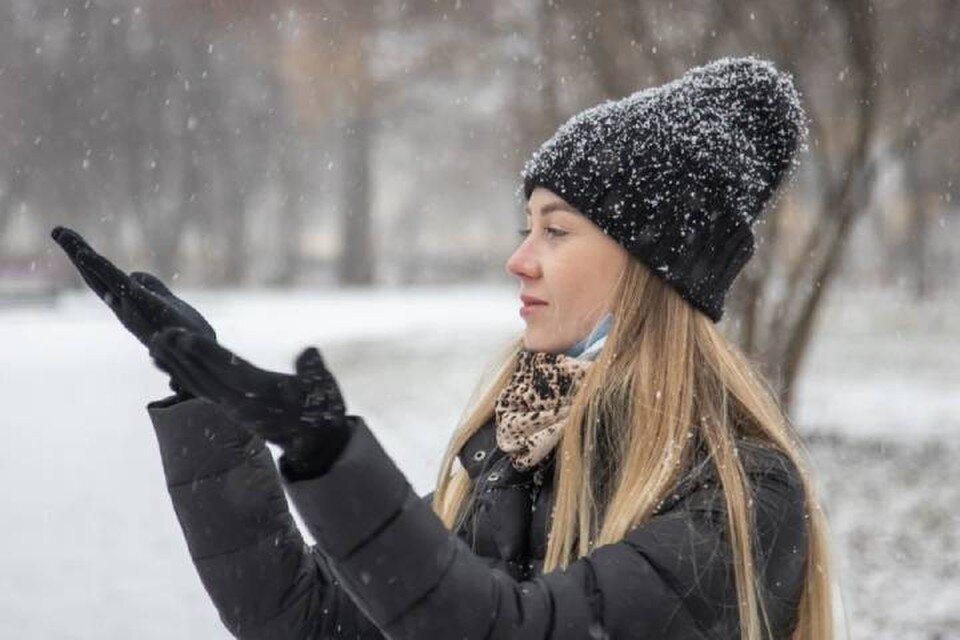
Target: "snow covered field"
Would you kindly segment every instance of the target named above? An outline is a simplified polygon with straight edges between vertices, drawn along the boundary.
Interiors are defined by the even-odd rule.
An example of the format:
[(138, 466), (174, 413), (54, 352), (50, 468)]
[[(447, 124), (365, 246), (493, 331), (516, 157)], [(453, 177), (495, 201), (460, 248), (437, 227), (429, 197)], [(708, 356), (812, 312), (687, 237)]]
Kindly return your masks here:
[[(65, 295), (54, 308), (0, 309), (0, 399), (5, 446), (0, 452), (0, 510), (5, 515), (0, 537), (0, 637), (31, 638), (228, 638), (192, 567), (166, 491), (146, 403), (169, 394), (166, 375), (154, 368), (145, 351), (90, 292)], [(960, 396), (960, 295), (917, 306), (888, 294), (843, 291), (834, 293), (799, 388), (796, 422), (806, 437), (823, 485), (825, 507), (832, 525), (852, 638), (960, 638)], [(261, 367), (290, 371), (294, 357), (305, 345), (317, 345), (339, 380), (350, 412), (362, 415), (421, 494), (432, 488), (442, 450), (476, 381), (492, 356), (522, 327), (514, 287), (459, 287), (361, 292), (178, 292), (210, 319), (222, 343)]]

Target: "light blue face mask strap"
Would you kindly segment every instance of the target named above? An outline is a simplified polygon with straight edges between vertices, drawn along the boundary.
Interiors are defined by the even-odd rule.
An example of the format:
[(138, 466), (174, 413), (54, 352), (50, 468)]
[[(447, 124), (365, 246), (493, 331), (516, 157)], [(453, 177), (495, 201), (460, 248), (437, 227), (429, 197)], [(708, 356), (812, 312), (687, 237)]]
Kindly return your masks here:
[(587, 337), (579, 341), (567, 350), (564, 354), (570, 357), (579, 357), (585, 353), (595, 342), (606, 336), (612, 323), (612, 313), (608, 312), (597, 324)]
[(585, 339), (578, 342), (569, 348), (565, 352), (564, 350), (564, 355), (575, 358), (580, 356), (583, 352), (586, 340)]
[(608, 312), (599, 322), (596, 328), (593, 330), (588, 338), (589, 341), (592, 342), (608, 334), (610, 327), (611, 327), (613, 318), (612, 313)]
[(580, 359), (594, 360), (599, 353), (606, 341), (607, 336), (605, 335), (597, 339), (578, 356)]
[(595, 335), (588, 345), (578, 357), (581, 359), (594, 360), (597, 356), (606, 341), (608, 333), (609, 323), (602, 329), (604, 330), (594, 332)]

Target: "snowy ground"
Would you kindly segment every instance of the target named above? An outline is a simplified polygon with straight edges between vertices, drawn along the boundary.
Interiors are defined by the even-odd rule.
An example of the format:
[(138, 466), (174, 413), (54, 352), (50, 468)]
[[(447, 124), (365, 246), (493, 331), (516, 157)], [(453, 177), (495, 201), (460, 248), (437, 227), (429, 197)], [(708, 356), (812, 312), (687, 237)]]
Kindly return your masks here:
[[(228, 638), (193, 569), (165, 489), (155, 439), (144, 408), (148, 401), (167, 395), (166, 376), (153, 367), (144, 350), (91, 294), (84, 292), (63, 297), (55, 308), (0, 309), (1, 423), (7, 446), (0, 450), (0, 510), (5, 520), (0, 538), (0, 636), (20, 638)], [(814, 458), (832, 527), (851, 634), (855, 638), (960, 638), (960, 466), (955, 462), (960, 454), (960, 295), (918, 307), (886, 294), (844, 292), (833, 296), (820, 339), (810, 356), (798, 394), (797, 421)], [(295, 355), (306, 345), (317, 345), (340, 382), (350, 411), (363, 416), (421, 494), (432, 488), (441, 452), (476, 380), (496, 350), (522, 328), (513, 288), (463, 287), (363, 293), (280, 293), (182, 292), (217, 328), (221, 342), (260, 366), (289, 371)]]

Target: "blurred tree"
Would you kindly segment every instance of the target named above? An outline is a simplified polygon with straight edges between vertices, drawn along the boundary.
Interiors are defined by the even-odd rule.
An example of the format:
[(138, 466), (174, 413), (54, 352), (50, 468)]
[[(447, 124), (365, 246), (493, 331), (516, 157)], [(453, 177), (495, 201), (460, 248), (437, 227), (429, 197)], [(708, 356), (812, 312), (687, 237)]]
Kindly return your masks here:
[(935, 219), (947, 215), (944, 206), (955, 166), (948, 160), (956, 155), (956, 136), (960, 130), (957, 115), (960, 110), (960, 67), (953, 62), (960, 59), (960, 4), (949, 0), (928, 0), (919, 4), (902, 0), (888, 0), (880, 13), (880, 47), (884, 59), (880, 124), (883, 133), (886, 153), (895, 158), (903, 173), (902, 192), (907, 203), (905, 233), (894, 239), (889, 256), (899, 270), (906, 270), (914, 297), (919, 300), (932, 296), (938, 275), (932, 265), (931, 249)]
[(101, 2), (36, 0), (3, 7), (6, 14), (0, 26), (10, 38), (0, 38), (9, 53), (3, 75), (14, 91), (4, 93), (0, 132), (10, 159), (0, 166), (3, 194), (0, 200), (0, 225), (7, 226), (12, 208), (23, 202), (44, 230), (57, 223), (78, 226), (104, 252), (119, 259), (124, 226), (137, 231), (152, 254), (154, 270), (164, 277), (175, 276), (182, 242), (190, 225), (206, 230), (205, 237), (221, 240), (207, 261), (224, 282), (242, 282), (249, 255), (245, 247), (246, 194), (264, 186), (257, 145), (263, 146), (262, 128), (248, 126), (273, 107), (267, 101), (245, 98), (240, 87), (260, 84), (256, 70), (242, 65), (242, 51), (229, 59), (214, 53), (207, 32), (210, 22), (200, 10), (192, 15), (191, 29), (176, 29), (150, 6), (114, 1)]
[[(281, 181), (284, 186), (284, 235), (290, 242), (299, 237), (302, 197), (296, 192), (304, 177), (297, 174), (300, 131), (317, 130), (329, 141), (334, 130), (338, 133), (339, 171), (340, 256), (337, 274), (340, 284), (367, 286), (375, 281), (377, 257), (372, 209), (376, 143), (382, 121), (436, 107), (418, 101), (418, 83), (435, 83), (467, 71), (463, 66), (483, 64), (476, 57), (477, 50), (492, 43), (494, 1), (454, 2), (380, 0), (360, 3), (337, 0), (278, 2), (235, 1), (210, 4), (221, 26), (261, 24), (268, 20), (276, 23), (283, 37), (256, 36), (259, 51), (279, 69), (284, 82), (281, 101), (301, 126), (296, 138), (282, 143)], [(178, 4), (185, 20), (194, 10), (195, 2)], [(385, 47), (402, 52), (401, 61), (382, 56)], [(295, 270), (292, 259), (279, 279), (286, 281)], [(408, 202), (404, 211), (417, 216), (420, 210)]]

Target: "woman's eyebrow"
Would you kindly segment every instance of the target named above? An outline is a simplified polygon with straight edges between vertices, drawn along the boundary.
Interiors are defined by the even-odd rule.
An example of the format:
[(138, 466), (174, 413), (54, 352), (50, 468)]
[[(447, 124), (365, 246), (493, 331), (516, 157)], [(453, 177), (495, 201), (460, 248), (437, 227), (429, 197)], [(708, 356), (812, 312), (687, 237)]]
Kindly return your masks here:
[[(541, 215), (546, 215), (555, 211), (566, 211), (572, 213), (576, 213), (576, 210), (564, 202), (556, 201), (543, 206), (540, 211)], [(532, 215), (528, 204), (524, 209), (524, 210), (527, 215)]]

